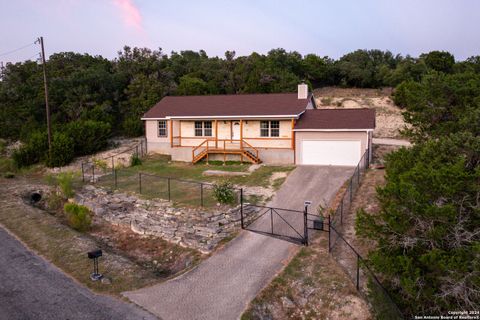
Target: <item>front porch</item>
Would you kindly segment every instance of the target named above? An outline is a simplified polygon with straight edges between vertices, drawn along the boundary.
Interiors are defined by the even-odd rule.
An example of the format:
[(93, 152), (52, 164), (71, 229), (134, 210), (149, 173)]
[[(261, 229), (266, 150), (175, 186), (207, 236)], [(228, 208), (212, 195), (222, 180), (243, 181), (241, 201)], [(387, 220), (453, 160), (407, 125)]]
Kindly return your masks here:
[(218, 154), (223, 155), (223, 162), (225, 163), (227, 159), (227, 155), (239, 155), (241, 163), (245, 159), (255, 164), (258, 164), (262, 162), (259, 156), (258, 149), (257, 149), (244, 140), (240, 140), (212, 139), (205, 139), (203, 142), (192, 150), (192, 162), (194, 164), (203, 159), (206, 159), (207, 164), (209, 161), (209, 156), (214, 154)]

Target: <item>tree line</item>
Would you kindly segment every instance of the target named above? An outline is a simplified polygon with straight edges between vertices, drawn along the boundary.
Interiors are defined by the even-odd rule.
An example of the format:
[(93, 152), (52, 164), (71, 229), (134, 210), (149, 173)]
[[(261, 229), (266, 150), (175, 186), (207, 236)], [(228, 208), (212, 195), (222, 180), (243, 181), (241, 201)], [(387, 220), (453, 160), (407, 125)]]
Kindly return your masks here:
[[(480, 69), (480, 60), (478, 56), (457, 63), (450, 53), (436, 51), (424, 54), (417, 58), (392, 54), (388, 51), (374, 50), (358, 50), (347, 54), (337, 60), (312, 54), (303, 56), (297, 52), (288, 52), (283, 49), (274, 49), (265, 54), (253, 53), (247, 56), (236, 56), (234, 51), (227, 51), (224, 57), (209, 57), (204, 50), (173, 52), (168, 55), (159, 50), (124, 47), (115, 59), (109, 60), (99, 56), (69, 52), (57, 53), (50, 56), (47, 62), (49, 93), (55, 144), (59, 146), (58, 154), (69, 153), (67, 157), (53, 161), (49, 165), (59, 165), (68, 161), (74, 156), (96, 151), (85, 144), (93, 142), (87, 137), (96, 137), (101, 141), (93, 144), (101, 148), (105, 146), (107, 138), (112, 135), (139, 136), (144, 132), (140, 116), (166, 95), (185, 95), (293, 92), (300, 81), (306, 81), (311, 87), (328, 86), (362, 87), (375, 88), (385, 86), (396, 86), (406, 81), (418, 81), (429, 72), (460, 73), (469, 71), (478, 73)], [(44, 145), (45, 120), (43, 83), (41, 66), (32, 60), (21, 63), (7, 64), (0, 74), (0, 138), (18, 139), (35, 142), (35, 147), (25, 148), (18, 158), (20, 162), (26, 164), (45, 159)], [(87, 139), (79, 141), (78, 134), (86, 135)]]
[(416, 315), (445, 315), (454, 310), (480, 310), (480, 73), (467, 70), (454, 72), (442, 62), (438, 62), (438, 67), (444, 70), (427, 73), (420, 80), (407, 80), (397, 86), (394, 96), (395, 102), (404, 108), (404, 120), (411, 125), (404, 133), (414, 142), (413, 147), (401, 149), (388, 155), (386, 163), (386, 185), (376, 190), (380, 205), (380, 213), (358, 211), (356, 233), (376, 242), (376, 247), (369, 255), (369, 260), (407, 317), (412, 318)]

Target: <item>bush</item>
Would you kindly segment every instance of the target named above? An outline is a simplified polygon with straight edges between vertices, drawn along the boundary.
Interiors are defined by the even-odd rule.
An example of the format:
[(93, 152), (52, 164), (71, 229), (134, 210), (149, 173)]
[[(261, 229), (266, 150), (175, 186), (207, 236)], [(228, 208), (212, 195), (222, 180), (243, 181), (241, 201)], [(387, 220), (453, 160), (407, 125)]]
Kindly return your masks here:
[(52, 150), (50, 155), (47, 160), (47, 166), (52, 167), (59, 167), (68, 164), (74, 157), (74, 143), (72, 139), (67, 135), (63, 133), (58, 132), (53, 135), (52, 144)]
[(88, 208), (84, 206), (73, 203), (66, 203), (64, 206), (64, 211), (69, 225), (74, 229), (81, 232), (85, 231), (89, 229), (91, 225), (91, 214)]
[(226, 181), (219, 184), (215, 184), (213, 190), (215, 199), (220, 203), (225, 204), (230, 204), (235, 202), (235, 194), (233, 185), (230, 182)]
[(12, 172), (7, 172), (4, 174), (4, 178), (11, 179), (15, 177), (15, 174)]
[(14, 172), (16, 168), (15, 167), (15, 163), (13, 159), (8, 158), (4, 158), (0, 157), (0, 172), (6, 173), (7, 172)]
[(108, 143), (108, 138), (111, 132), (111, 128), (110, 124), (101, 121), (86, 120), (82, 121), (77, 121), (67, 124), (64, 128), (64, 133), (70, 137), (73, 141), (74, 146), (74, 154), (78, 156), (92, 154), (106, 147)]
[(36, 131), (31, 134), (24, 145), (23, 145), (12, 154), (12, 158), (18, 168), (25, 167), (39, 162), (45, 159), (45, 155), (48, 148), (48, 139), (47, 132)]
[(63, 194), (66, 198), (71, 198), (75, 195), (73, 188), (73, 181), (75, 176), (73, 173), (69, 172), (63, 172), (65, 173), (61, 173), (56, 177), (56, 181), (59, 187)]
[(140, 117), (135, 116), (133, 117), (129, 117), (124, 120), (122, 125), (123, 133), (127, 136), (132, 137), (136, 137), (140, 136), (144, 134), (144, 126), (141, 120), (139, 119)]
[(131, 157), (130, 165), (133, 167), (133, 166), (137, 166), (142, 164), (142, 160), (140, 158), (137, 154), (133, 154)]

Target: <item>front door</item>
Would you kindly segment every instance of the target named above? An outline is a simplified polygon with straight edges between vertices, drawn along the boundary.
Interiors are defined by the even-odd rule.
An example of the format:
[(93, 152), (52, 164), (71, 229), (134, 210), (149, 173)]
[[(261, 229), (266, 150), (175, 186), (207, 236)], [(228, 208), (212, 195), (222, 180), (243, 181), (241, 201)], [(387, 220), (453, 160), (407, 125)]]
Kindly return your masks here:
[(232, 124), (232, 140), (240, 140), (240, 122), (238, 121), (233, 121)]

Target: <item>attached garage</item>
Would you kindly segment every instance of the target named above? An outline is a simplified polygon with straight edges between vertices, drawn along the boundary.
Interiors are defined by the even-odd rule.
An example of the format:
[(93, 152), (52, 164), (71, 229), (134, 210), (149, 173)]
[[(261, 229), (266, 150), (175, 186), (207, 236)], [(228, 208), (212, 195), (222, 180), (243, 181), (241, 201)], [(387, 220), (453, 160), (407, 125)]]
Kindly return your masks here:
[(354, 141), (330, 140), (301, 140), (301, 147), (302, 153), (300, 158), (303, 162), (300, 164), (311, 165), (329, 165), (352, 166), (356, 166), (360, 160), (361, 148), (361, 140)]
[(356, 166), (366, 151), (370, 157), (372, 133), (375, 126), (375, 115), (374, 110), (368, 109), (328, 109), (320, 110), (307, 110), (296, 124), (294, 129), (295, 135), (295, 163), (301, 165), (325, 165), (348, 166)]

